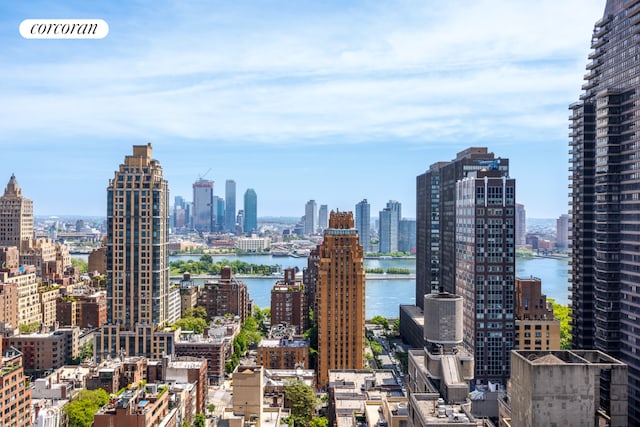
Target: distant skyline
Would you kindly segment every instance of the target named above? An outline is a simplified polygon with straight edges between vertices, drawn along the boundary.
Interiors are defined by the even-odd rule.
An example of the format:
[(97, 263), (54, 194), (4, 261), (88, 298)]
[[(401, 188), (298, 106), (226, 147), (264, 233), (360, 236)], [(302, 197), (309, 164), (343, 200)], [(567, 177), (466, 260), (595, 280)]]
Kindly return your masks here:
[[(555, 218), (568, 211), (568, 105), (580, 97), (590, 44), (585, 36), (604, 12), (605, 0), (525, 1), (489, 0), (466, 1), (312, 2), (252, 1), (237, 3), (120, 0), (111, 2), (3, 2), (0, 6), (0, 163), (0, 192), (14, 172), (26, 198), (33, 200), (35, 215), (105, 215), (107, 184), (131, 146), (150, 143), (169, 183), (171, 201), (178, 195), (191, 202), (193, 184), (200, 176), (215, 181), (214, 194), (224, 198), (224, 180), (235, 180), (239, 196), (252, 187), (260, 197), (258, 216), (302, 216), (307, 199), (328, 205), (329, 210), (354, 211), (356, 203), (367, 198), (374, 218), (390, 199), (401, 201), (403, 217), (415, 217), (415, 179), (434, 162), (452, 160), (457, 152), (471, 146), (486, 146), (498, 156), (510, 158), (511, 176), (517, 180), (517, 201), (524, 204), (529, 218)], [(25, 40), (19, 34), (20, 21), (32, 18), (103, 18), (109, 25), (109, 36), (100, 40)]]

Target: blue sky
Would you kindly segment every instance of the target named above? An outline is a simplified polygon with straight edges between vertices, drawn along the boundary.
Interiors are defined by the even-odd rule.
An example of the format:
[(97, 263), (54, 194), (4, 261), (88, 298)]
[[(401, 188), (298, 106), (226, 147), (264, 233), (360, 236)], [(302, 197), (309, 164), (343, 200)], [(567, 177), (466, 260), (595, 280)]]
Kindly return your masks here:
[[(258, 215), (302, 216), (306, 200), (313, 199), (331, 209), (350, 210), (364, 197), (369, 200), (373, 217), (391, 199), (402, 202), (404, 217), (415, 217), (415, 178), (435, 162), (454, 159), (456, 153), (470, 146), (486, 146), (498, 156), (510, 158), (511, 176), (517, 179), (517, 200), (526, 205), (528, 218), (554, 218), (568, 211), (568, 105), (579, 98), (594, 23), (603, 16), (605, 0), (333, 1), (257, 1), (235, 2), (199, 1), (120, 1), (107, 2), (61, 1), (1, 2), (0, 12), (0, 187), (15, 173), (26, 197), (32, 198), (36, 215), (59, 214), (105, 215), (107, 181), (134, 145), (150, 142), (169, 182), (171, 193), (191, 199), (191, 184), (202, 174), (215, 181), (214, 193), (223, 196), (225, 179), (237, 181), (239, 210), (245, 189), (254, 188), (258, 196)], [(17, 32), (21, 20), (35, 18), (97, 18), (109, 23), (109, 36), (100, 40), (26, 40)]]

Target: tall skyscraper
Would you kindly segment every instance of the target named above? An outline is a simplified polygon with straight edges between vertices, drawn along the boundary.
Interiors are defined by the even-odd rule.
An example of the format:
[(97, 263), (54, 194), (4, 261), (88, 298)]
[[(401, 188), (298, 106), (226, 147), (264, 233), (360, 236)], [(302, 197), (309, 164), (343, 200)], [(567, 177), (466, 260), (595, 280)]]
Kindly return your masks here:
[(196, 231), (203, 232), (209, 232), (213, 231), (213, 221), (214, 217), (213, 202), (214, 181), (206, 180), (201, 178), (193, 184), (193, 227)]
[(310, 235), (315, 234), (318, 222), (318, 214), (317, 205), (315, 200), (309, 200), (305, 205), (304, 230), (304, 235)]
[(629, 365), (629, 425), (640, 425), (640, 333), (637, 318), (640, 313), (640, 281), (638, 232), (640, 175), (638, 171), (640, 154), (640, 135), (637, 130), (639, 126), (640, 84), (637, 77), (640, 70), (638, 57), (640, 37), (639, 5), (635, 1), (607, 0), (602, 19), (596, 22), (591, 39), (591, 48), (583, 92), (578, 102), (570, 105), (570, 170), (571, 174), (570, 231), (571, 259), (570, 263), (571, 319), (573, 347), (583, 349), (596, 349), (607, 353)]
[(456, 183), (473, 171), (494, 167), (508, 175), (508, 159), (497, 158), (484, 147), (472, 147), (458, 153), (455, 159), (449, 162), (440, 162), (432, 164), (426, 173), (417, 177), (416, 240), (416, 303), (423, 310), (423, 295), (440, 288), (449, 293), (458, 294), (455, 287), (456, 257)]
[(175, 196), (174, 202), (173, 217), (173, 227), (177, 229), (185, 227), (187, 222), (186, 215), (185, 202), (182, 196)]
[(365, 329), (365, 280), (363, 252), (359, 240), (358, 231), (354, 227), (354, 221), (352, 212), (337, 212), (331, 211), (329, 219), (329, 228), (325, 229), (323, 242), (319, 248), (319, 258), (317, 292), (318, 302), (318, 387), (327, 388), (330, 369), (364, 369)]
[(516, 247), (524, 246), (526, 243), (526, 212), (524, 204), (516, 203)]
[(133, 145), (133, 155), (128, 155), (110, 180), (107, 190), (107, 245), (106, 252), (107, 274), (107, 323), (96, 337), (96, 356), (98, 360), (107, 356), (114, 357), (122, 351), (128, 355), (144, 355), (150, 357), (161, 353), (160, 347), (172, 354), (174, 348), (165, 341), (159, 342), (159, 335), (154, 338), (154, 332), (165, 325), (168, 319), (169, 309), (168, 216), (168, 184), (164, 177), (159, 161), (152, 159), (152, 145)]
[(498, 383), (505, 387), (510, 374), (510, 354), (514, 341), (515, 239), (515, 180), (507, 177), (497, 167), (470, 173), (457, 183), (456, 206), (456, 291), (463, 297), (464, 313), (464, 343), (473, 350), (475, 362), (475, 384)]
[(212, 199), (213, 209), (213, 231), (222, 231), (224, 224), (224, 199), (214, 195)]
[(318, 225), (317, 229), (319, 233), (323, 233), (324, 231), (328, 226), (328, 206), (325, 204), (321, 205), (320, 204), (318, 215)]
[(0, 246), (16, 246), (21, 252), (28, 245), (30, 240), (34, 238), (33, 202), (29, 199), (22, 196), (22, 191), (14, 175), (12, 174), (2, 197), (0, 197)]
[(416, 241), (416, 223), (415, 219), (405, 219), (400, 220), (399, 224), (398, 233), (398, 250), (402, 252), (410, 252), (415, 249)]
[(563, 214), (556, 220), (556, 246), (560, 249), (564, 249), (568, 248), (569, 240), (569, 215)]
[(108, 308), (107, 319), (108, 323), (117, 324), (131, 330), (139, 323), (163, 325), (167, 317), (167, 303), (169, 284), (169, 270), (167, 244), (168, 182), (163, 178), (162, 169), (158, 161), (152, 159), (152, 147), (149, 145), (133, 146), (133, 155), (127, 156), (114, 175), (107, 190), (107, 294)]
[(225, 199), (226, 203), (225, 208), (225, 228), (224, 228), (226, 232), (235, 233), (236, 229), (236, 185), (235, 181), (231, 180), (226, 180), (225, 185)]
[(258, 231), (257, 220), (257, 195), (254, 189), (248, 188), (244, 195), (244, 213), (243, 222), (244, 220), (243, 232), (249, 235)]
[(379, 220), (379, 252), (386, 253), (398, 251), (399, 225), (401, 218), (401, 204), (396, 201), (389, 201), (384, 209), (380, 211)]
[(371, 252), (370, 241), (370, 218), (370, 205), (367, 200), (368, 199), (363, 199), (362, 201), (356, 204), (355, 213), (355, 220), (356, 228), (358, 231), (359, 236), (360, 244), (363, 248), (364, 253)]
[(441, 289), (449, 293), (462, 295), (462, 291), (456, 290), (456, 183), (467, 176), (470, 172), (490, 168), (496, 168), (508, 176), (509, 164), (508, 159), (497, 158), (484, 147), (471, 147), (457, 154), (453, 161), (433, 163), (425, 173), (417, 176), (416, 191), (416, 306), (401, 306), (400, 320), (402, 336), (416, 347), (422, 347), (422, 325), (415, 320), (422, 318), (424, 295)]

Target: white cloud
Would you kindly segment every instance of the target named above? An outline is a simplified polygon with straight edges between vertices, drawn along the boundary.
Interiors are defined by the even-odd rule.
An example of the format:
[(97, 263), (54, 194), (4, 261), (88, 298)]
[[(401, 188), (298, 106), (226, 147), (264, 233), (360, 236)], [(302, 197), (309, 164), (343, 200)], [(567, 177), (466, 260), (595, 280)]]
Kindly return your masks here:
[[(83, 44), (85, 56), (67, 53), (72, 47), (57, 45), (63, 59), (49, 62), (35, 62), (23, 53), (0, 61), (0, 75), (6, 83), (5, 100), (0, 107), (0, 137), (11, 138), (17, 135), (49, 133), (70, 137), (89, 136), (98, 132), (113, 136), (142, 135), (152, 132), (178, 138), (255, 140), (281, 142), (336, 135), (361, 141), (368, 137), (425, 140), (514, 137), (535, 127), (540, 135), (554, 134), (559, 120), (534, 120), (572, 101), (577, 96), (583, 67), (588, 49), (588, 33), (602, 8), (601, 2), (462, 1), (458, 2), (397, 2), (383, 6), (321, 10), (319, 15), (298, 14), (294, 6), (280, 14), (262, 9), (247, 15), (248, 8), (219, 11), (203, 3), (187, 5), (177, 3), (164, 12), (137, 11), (141, 23), (151, 19), (149, 28), (140, 25), (135, 16), (111, 17), (111, 35), (93, 52)], [(495, 119), (500, 126), (489, 125)]]

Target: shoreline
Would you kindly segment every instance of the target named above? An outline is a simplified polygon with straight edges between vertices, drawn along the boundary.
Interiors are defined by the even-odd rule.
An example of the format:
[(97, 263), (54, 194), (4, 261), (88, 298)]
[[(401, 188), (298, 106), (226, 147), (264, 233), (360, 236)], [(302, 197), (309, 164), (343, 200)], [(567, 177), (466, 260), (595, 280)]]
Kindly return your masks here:
[[(365, 275), (365, 280), (415, 280), (416, 276), (415, 274), (374, 274), (370, 273)], [(233, 275), (233, 277), (240, 279), (250, 279), (279, 280), (284, 278), (284, 274), (277, 274), (268, 276), (260, 275)], [(220, 279), (221, 275), (191, 275), (191, 279)], [(180, 281), (184, 276), (170, 276), (168, 279)]]

